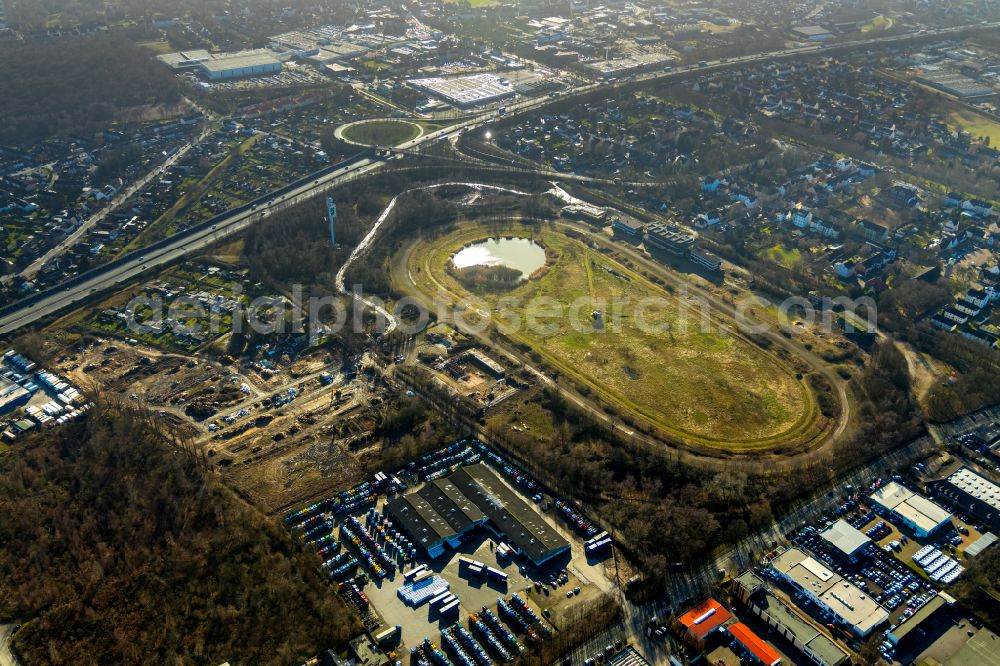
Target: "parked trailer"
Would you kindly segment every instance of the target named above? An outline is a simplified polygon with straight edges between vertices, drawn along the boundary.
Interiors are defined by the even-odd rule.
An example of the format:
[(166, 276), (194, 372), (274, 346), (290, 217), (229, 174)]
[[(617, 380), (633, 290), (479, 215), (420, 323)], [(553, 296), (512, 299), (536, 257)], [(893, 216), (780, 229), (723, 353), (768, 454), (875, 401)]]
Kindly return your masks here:
[(612, 541), (609, 537), (596, 542), (590, 543), (585, 546), (586, 554), (591, 555), (598, 553), (610, 548)]
[(412, 581), (414, 577), (427, 569), (426, 565), (422, 564), (418, 566), (403, 574), (404, 580), (408, 581)]
[(429, 603), (430, 607), (435, 608), (440, 605), (451, 600), (450, 598), (454, 596), (448, 590), (444, 590), (437, 595), (430, 599)]
[(375, 642), (379, 644), (396, 639), (401, 633), (401, 625), (396, 625), (385, 630), (374, 636)]
[(416, 575), (412, 579), (412, 583), (415, 588), (419, 587), (423, 584), (430, 581), (435, 575), (433, 571), (429, 570), (423, 570)]
[(508, 580), (508, 574), (502, 571), (492, 567), (487, 567), (486, 572), (489, 577), (495, 580), (500, 583), (506, 584)]
[(457, 613), (459, 608), (460, 600), (456, 598), (438, 610), (440, 616), (446, 616), (453, 613)]
[(457, 599), (459, 599), (453, 593), (449, 592), (445, 598), (439, 603), (437, 609), (440, 614), (441, 610)]

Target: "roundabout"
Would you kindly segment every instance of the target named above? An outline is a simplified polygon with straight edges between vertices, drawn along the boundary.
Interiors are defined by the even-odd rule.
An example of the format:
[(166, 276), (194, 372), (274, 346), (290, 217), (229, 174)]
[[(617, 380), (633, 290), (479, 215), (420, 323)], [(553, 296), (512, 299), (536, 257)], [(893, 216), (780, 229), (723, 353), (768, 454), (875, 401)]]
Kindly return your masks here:
[(424, 133), (424, 129), (418, 122), (401, 119), (372, 119), (357, 121), (339, 126), (335, 131), (335, 138), (354, 145), (368, 147), (394, 147), (400, 144), (420, 138)]

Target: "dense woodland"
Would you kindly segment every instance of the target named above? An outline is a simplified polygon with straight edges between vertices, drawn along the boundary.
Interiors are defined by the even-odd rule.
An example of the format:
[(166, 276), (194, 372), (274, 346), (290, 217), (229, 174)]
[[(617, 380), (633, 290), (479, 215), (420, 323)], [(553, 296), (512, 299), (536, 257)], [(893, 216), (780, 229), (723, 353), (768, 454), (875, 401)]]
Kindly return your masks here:
[(130, 407), (103, 404), (86, 421), (47, 431), (23, 442), (0, 462), (0, 619), (23, 623), (13, 642), (26, 664), (217, 664), (227, 660), (241, 664), (297, 664), (321, 649), (333, 647), (360, 629), (357, 618), (335, 594), (314, 561), (283, 528), (237, 498), (213, 476), (200, 456), (172, 442), (146, 417)]
[(988, 624), (994, 628), (1000, 627), (1000, 549), (990, 548), (970, 562), (967, 572), (959, 579), (954, 592), (967, 607), (975, 609), (978, 616), (986, 620)]
[(154, 59), (152, 52), (122, 38), (101, 36), (49, 42), (0, 41), (0, 91), (0, 142), (29, 146), (56, 135), (69, 134), (80, 135), (101, 130), (122, 116), (124, 110), (148, 105), (177, 104), (182, 99), (180, 82), (168, 69)]

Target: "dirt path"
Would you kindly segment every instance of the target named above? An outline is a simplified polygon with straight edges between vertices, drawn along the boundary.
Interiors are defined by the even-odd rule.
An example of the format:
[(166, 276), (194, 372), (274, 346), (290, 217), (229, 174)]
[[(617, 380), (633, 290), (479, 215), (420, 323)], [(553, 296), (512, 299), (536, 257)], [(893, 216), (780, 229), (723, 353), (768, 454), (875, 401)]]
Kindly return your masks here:
[(11, 641), (14, 631), (15, 625), (8, 624), (4, 625), (0, 625), (0, 666), (21, 666), (19, 661), (15, 658), (10, 648)]
[(925, 397), (932, 386), (940, 380), (942, 374), (940, 370), (932, 365), (923, 354), (913, 348), (910, 344), (897, 340), (893, 343), (903, 355), (907, 363), (908, 370), (912, 380), (912, 389), (918, 403), (922, 404)]

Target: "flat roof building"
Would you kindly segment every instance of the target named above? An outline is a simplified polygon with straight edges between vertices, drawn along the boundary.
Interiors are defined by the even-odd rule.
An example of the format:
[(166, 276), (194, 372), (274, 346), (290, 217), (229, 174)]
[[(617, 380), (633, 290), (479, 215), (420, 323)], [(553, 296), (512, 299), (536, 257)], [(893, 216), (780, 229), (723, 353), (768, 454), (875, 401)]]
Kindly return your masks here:
[(409, 80), (408, 84), (415, 89), (428, 93), (443, 99), (455, 106), (461, 108), (467, 108), (511, 97), (516, 93), (509, 81), (491, 73), (482, 73), (455, 77), (433, 77)]
[(918, 80), (923, 83), (959, 98), (966, 100), (983, 99), (991, 98), (997, 94), (996, 90), (971, 78), (950, 70), (938, 70), (924, 73)]
[(714, 598), (708, 598), (702, 603), (686, 612), (677, 619), (677, 624), (688, 640), (697, 645), (702, 645), (707, 635), (722, 626), (732, 618), (732, 614)]
[(967, 558), (973, 558), (977, 557), (985, 550), (997, 542), (998, 538), (996, 535), (990, 532), (981, 535), (978, 539), (967, 547), (966, 548), (964, 553)]
[(945, 479), (933, 482), (929, 486), (937, 493), (939, 498), (955, 507), (957, 511), (970, 514), (979, 520), (989, 525), (991, 529), (1000, 530), (1000, 486), (967, 467), (962, 467)]
[(429, 558), (433, 559), (444, 554), (448, 548), (456, 548), (465, 536), (480, 526), (487, 527), (519, 553), (538, 565), (569, 549), (569, 543), (531, 506), (512, 490), (491, 470), (481, 462), (456, 470), (448, 476), (427, 483), (417, 491), (388, 501), (386, 511), (414, 542), (424, 548)]
[(649, 247), (654, 247), (665, 250), (674, 254), (685, 255), (693, 248), (695, 240), (693, 236), (682, 231), (677, 227), (669, 226), (655, 222), (648, 225), (645, 243)]
[(775, 649), (762, 639), (755, 634), (748, 626), (742, 623), (736, 623), (727, 629), (740, 645), (741, 645), (759, 662), (767, 666), (778, 666), (781, 662), (781, 657)]
[(871, 543), (871, 539), (844, 520), (839, 519), (819, 534), (835, 551), (844, 557), (852, 561), (863, 555)]
[(262, 50), (218, 55), (209, 60), (203, 61), (198, 66), (200, 73), (210, 80), (219, 80), (271, 74), (280, 72), (283, 64), (271, 51)]
[(705, 250), (697, 248), (691, 248), (689, 256), (691, 261), (711, 271), (717, 272), (721, 270), (722, 266), (722, 261), (717, 255)]
[(931, 623), (932, 617), (936, 622), (942, 612), (954, 605), (956, 599), (945, 593), (939, 593), (933, 597), (902, 622), (891, 628), (886, 634), (886, 638), (894, 645), (899, 646), (906, 643), (909, 636), (924, 623)]
[(210, 80), (217, 80), (267, 74), (280, 72), (282, 68), (281, 60), (272, 51), (265, 49), (212, 54), (201, 48), (156, 56), (159, 60), (176, 71), (194, 70)]
[(13, 410), (17, 407), (26, 404), (33, 393), (15, 382), (8, 379), (0, 375), (0, 414), (4, 414)]
[(948, 660), (948, 666), (1000, 666), (1000, 636), (985, 627), (980, 629), (967, 641), (963, 647)]
[(934, 533), (945, 526), (950, 525), (951, 513), (923, 496), (913, 492), (893, 480), (871, 494), (871, 501), (879, 508), (893, 515), (913, 530), (918, 537), (924, 537)]
[(175, 70), (184, 70), (197, 68), (201, 63), (211, 59), (212, 55), (207, 50), (199, 49), (193, 49), (172, 53), (163, 54), (156, 57), (163, 63)]
[(816, 604), (832, 613), (839, 621), (849, 626), (858, 637), (865, 637), (888, 620), (888, 612), (878, 604), (866, 593), (828, 568), (803, 550), (793, 548), (783, 552), (770, 563), (771, 569), (776, 576), (786, 581)]
[(806, 25), (792, 28), (792, 32), (795, 37), (812, 41), (824, 41), (834, 38), (831, 31), (819, 25)]
[(616, 215), (612, 223), (613, 230), (635, 238), (642, 238), (644, 230), (644, 225), (640, 220), (628, 215)]
[[(747, 607), (818, 666), (843, 666), (850, 663), (850, 655), (823, 632), (766, 589), (759, 588), (758, 593), (750, 595), (744, 602)], [(755, 582), (760, 579), (751, 572), (746, 572), (738, 581), (750, 574)]]

